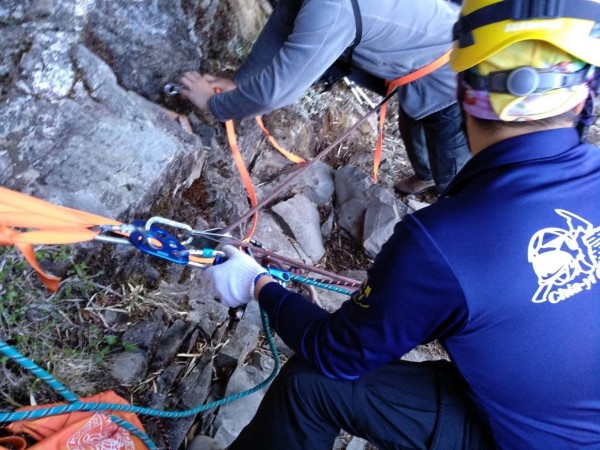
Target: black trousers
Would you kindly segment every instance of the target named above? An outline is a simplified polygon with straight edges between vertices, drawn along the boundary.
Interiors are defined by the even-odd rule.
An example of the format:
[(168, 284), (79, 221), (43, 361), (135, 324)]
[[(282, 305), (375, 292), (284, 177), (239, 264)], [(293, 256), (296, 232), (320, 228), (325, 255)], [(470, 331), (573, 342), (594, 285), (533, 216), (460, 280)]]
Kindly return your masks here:
[(402, 109), (401, 104), (399, 111), (399, 129), (409, 159), (417, 177), (422, 180), (434, 180), (439, 191), (443, 192), (471, 156), (466, 136), (463, 129), (463, 120), (459, 105), (455, 103), (443, 109), (418, 120), (409, 117)]
[(341, 428), (352, 435), (364, 438), (381, 449), (489, 449), (494, 448), (484, 429), (477, 421), (468, 405), (459, 375), (453, 365), (446, 361), (416, 363), (401, 361), (388, 364), (353, 381), (343, 381), (329, 379), (307, 365), (300, 357), (294, 356), (285, 365), (268, 390), (255, 416), (229, 448), (230, 450), (249, 449), (285, 449), (330, 450)]

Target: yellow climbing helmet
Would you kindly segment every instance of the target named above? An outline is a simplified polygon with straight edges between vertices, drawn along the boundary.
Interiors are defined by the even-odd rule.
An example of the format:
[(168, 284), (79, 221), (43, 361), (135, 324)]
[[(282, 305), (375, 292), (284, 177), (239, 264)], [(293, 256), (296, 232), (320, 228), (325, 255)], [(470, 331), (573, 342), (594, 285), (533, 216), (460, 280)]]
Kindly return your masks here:
[(524, 40), (538, 40), (545, 41), (594, 66), (600, 66), (600, 0), (464, 0), (460, 17), (454, 28), (454, 49), (451, 56), (451, 67), (457, 72), (465, 71), (510, 45)]

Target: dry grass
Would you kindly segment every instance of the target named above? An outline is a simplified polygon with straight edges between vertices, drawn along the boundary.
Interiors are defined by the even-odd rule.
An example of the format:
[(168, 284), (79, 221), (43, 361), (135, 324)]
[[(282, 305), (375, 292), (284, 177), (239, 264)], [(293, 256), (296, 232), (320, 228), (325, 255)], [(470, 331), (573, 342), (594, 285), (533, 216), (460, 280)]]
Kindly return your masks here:
[[(159, 307), (176, 313), (172, 302), (157, 292), (147, 296), (142, 287), (127, 285), (115, 289), (102, 283), (102, 272), (75, 261), (75, 249), (66, 247), (38, 248), (37, 254), (39, 258), (53, 264), (68, 267), (57, 293), (49, 293), (39, 281), (34, 271), (24, 260), (20, 253), (12, 248), (0, 247), (0, 338), (8, 344), (49, 372), (64, 385), (78, 396), (86, 396), (114, 387), (114, 382), (106, 373), (106, 360), (110, 354), (123, 349), (117, 336), (123, 329), (108, 323), (103, 316), (107, 310), (122, 311), (141, 318)], [(0, 409), (10, 410), (17, 407), (63, 400), (44, 383), (3, 355), (0, 359)]]

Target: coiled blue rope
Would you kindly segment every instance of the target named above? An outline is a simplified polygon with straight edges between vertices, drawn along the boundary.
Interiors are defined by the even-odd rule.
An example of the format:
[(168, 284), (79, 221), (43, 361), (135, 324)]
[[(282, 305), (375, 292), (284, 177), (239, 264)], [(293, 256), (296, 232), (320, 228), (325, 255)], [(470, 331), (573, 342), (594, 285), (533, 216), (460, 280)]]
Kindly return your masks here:
[[(153, 416), (163, 418), (182, 418), (192, 416), (200, 412), (220, 406), (252, 394), (266, 387), (275, 377), (280, 369), (279, 356), (274, 339), (268, 324), (268, 318), (266, 313), (261, 307), (261, 319), (264, 332), (274, 359), (273, 371), (264, 381), (252, 388), (185, 411), (165, 411), (129, 405), (105, 403), (84, 403), (51, 375), (32, 361), (0, 339), (0, 352), (9, 357), (45, 382), (70, 403), (63, 405), (26, 411), (4, 413), (0, 413), (0, 423), (35, 419), (78, 411), (125, 411), (143, 415)], [(113, 421), (136, 436), (151, 450), (156, 450), (157, 448), (148, 435), (133, 425), (119, 418), (111, 416)]]

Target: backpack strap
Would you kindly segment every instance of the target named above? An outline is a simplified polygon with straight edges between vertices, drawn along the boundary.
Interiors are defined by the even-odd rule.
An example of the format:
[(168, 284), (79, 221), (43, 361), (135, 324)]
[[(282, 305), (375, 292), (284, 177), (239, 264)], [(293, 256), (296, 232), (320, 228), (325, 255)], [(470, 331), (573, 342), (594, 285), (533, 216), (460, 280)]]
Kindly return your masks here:
[(344, 53), (348, 55), (348, 64), (351, 65), (352, 61), (352, 55), (355, 47), (361, 42), (362, 38), (362, 23), (361, 12), (358, 4), (358, 0), (351, 0), (353, 10), (354, 14), (356, 31), (355, 39), (351, 45)]

